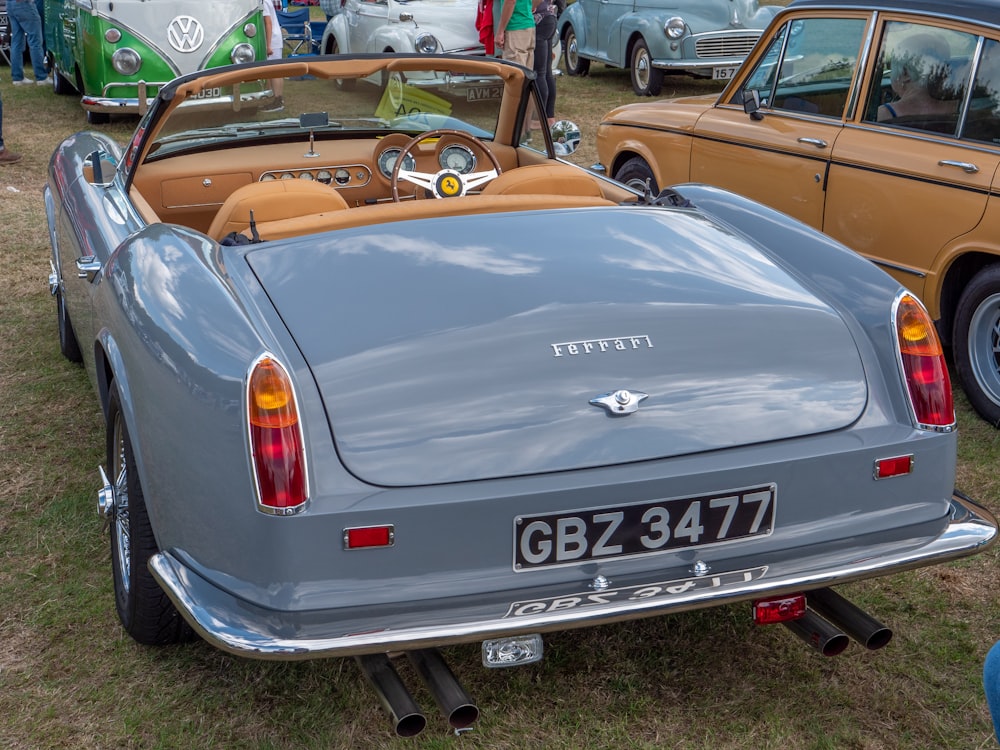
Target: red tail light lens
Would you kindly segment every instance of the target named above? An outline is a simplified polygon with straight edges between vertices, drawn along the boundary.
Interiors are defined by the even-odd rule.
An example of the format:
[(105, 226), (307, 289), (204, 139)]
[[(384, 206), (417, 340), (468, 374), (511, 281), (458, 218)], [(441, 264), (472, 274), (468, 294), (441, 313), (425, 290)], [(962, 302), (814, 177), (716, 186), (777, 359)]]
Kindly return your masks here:
[(950, 381), (942, 348), (930, 317), (924, 308), (912, 295), (904, 294), (898, 298), (895, 317), (898, 346), (903, 375), (916, 423), (921, 428), (945, 431), (952, 429), (956, 425)]
[(802, 618), (806, 614), (807, 602), (804, 594), (792, 594), (790, 595), (757, 600), (753, 602), (753, 615), (755, 624), (762, 625), (780, 623)]
[(248, 379), (248, 413), (251, 453), (260, 510), (279, 515), (291, 515), (302, 509), (308, 497), (303, 442), (295, 398), (290, 379), (282, 366), (274, 359), (266, 355), (259, 358), (252, 367)]

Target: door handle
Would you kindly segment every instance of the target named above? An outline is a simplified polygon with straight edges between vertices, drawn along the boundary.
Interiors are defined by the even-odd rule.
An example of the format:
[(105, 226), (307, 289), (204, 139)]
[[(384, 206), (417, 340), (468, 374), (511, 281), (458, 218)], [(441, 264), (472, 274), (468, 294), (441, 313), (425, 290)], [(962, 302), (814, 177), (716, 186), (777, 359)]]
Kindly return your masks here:
[(979, 168), (975, 164), (953, 160), (941, 160), (937, 163), (941, 166), (947, 166), (961, 168), (965, 173), (974, 174), (979, 172)]
[(819, 148), (826, 148), (828, 144), (825, 140), (816, 138), (806, 137), (801, 137), (797, 139), (799, 143), (813, 145)]
[(75, 262), (77, 269), (77, 278), (84, 279), (92, 283), (102, 268), (100, 261), (94, 255), (79, 257)]

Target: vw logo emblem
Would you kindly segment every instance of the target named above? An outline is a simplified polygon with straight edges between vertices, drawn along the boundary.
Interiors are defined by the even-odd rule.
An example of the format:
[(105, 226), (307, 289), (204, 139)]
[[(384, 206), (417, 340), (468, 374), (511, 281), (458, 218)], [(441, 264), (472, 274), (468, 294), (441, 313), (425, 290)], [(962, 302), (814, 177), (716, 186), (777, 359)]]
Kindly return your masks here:
[(182, 15), (171, 20), (167, 28), (167, 35), (170, 45), (179, 52), (192, 52), (198, 49), (204, 41), (204, 28), (194, 17)]

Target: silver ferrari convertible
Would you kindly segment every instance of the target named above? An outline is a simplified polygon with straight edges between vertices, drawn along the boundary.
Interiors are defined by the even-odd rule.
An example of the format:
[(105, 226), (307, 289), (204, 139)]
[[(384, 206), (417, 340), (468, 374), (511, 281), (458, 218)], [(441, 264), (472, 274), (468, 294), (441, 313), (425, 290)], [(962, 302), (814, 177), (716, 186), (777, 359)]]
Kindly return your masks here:
[(954, 488), (957, 438), (947, 367), (932, 323), (920, 302), (880, 269), (827, 237), (767, 207), (712, 187), (687, 183), (655, 194), (623, 187), (564, 161), (580, 137), (570, 124), (547, 129), (530, 72), (495, 59), (424, 55), (307, 57), (221, 68), (180, 77), (161, 89), (127, 145), (90, 131), (71, 136), (53, 153), (45, 192), (52, 246), (51, 285), (63, 355), (86, 366), (106, 419), (107, 458), (97, 504), (108, 524), (116, 606), (124, 629), (140, 643), (163, 644), (198, 636), (227, 652), (262, 659), (355, 658), (406, 736), (420, 732), (425, 720), (393, 662), (408, 657), (458, 729), (474, 721), (479, 711), (442, 656), (449, 644), (480, 642), (485, 666), (502, 667), (537, 661), (547, 632), (744, 602), (759, 623), (782, 623), (824, 654), (838, 653), (853, 639), (872, 649), (889, 642), (891, 629), (835, 592), (838, 584), (945, 562), (982, 551), (997, 538), (996, 519)]

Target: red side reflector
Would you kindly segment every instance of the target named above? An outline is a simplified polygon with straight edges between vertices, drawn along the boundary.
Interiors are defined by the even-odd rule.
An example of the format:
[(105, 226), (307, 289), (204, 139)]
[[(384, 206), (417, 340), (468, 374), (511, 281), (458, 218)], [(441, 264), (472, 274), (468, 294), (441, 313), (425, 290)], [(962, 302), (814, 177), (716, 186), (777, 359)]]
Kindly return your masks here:
[(909, 474), (912, 470), (913, 462), (913, 454), (909, 455), (879, 459), (875, 460), (874, 477), (876, 480)]
[(393, 525), (352, 528), (344, 530), (344, 546), (346, 550), (365, 548), (393, 546), (394, 538), (394, 529)]
[(758, 600), (753, 603), (753, 610), (754, 622), (759, 625), (780, 623), (802, 618), (806, 612), (806, 598), (804, 594), (794, 594), (785, 596)]

